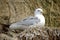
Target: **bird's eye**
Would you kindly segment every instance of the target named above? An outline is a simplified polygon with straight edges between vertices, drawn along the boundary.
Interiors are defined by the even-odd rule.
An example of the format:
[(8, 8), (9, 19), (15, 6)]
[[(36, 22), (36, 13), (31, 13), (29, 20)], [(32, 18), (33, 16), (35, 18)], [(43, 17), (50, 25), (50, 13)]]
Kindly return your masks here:
[(40, 12), (40, 10), (37, 11)]
[(42, 11), (38, 10), (38, 12), (42, 13)]

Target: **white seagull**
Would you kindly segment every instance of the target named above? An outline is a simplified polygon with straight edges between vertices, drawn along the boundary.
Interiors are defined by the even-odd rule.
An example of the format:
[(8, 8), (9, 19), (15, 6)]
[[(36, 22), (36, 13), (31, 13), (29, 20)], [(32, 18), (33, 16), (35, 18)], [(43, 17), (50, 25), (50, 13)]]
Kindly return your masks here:
[(43, 27), (45, 24), (45, 19), (42, 13), (43, 13), (43, 10), (41, 8), (37, 8), (34, 12), (34, 16), (33, 17), (31, 16), (22, 20), (23, 21), (19, 21), (10, 25), (9, 28), (12, 29), (22, 29), (23, 30), (27, 28), (32, 25), (36, 25), (36, 24), (40, 26), (41, 27)]

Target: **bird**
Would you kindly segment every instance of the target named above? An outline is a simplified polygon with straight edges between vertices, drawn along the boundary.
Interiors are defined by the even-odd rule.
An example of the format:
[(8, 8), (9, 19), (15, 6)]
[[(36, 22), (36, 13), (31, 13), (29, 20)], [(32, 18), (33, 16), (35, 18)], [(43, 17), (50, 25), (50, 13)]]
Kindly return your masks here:
[(36, 10), (35, 8), (34, 15), (35, 16), (32, 16), (25, 18), (22, 20), (15, 23), (13, 23), (8, 27), (11, 29), (19, 29), (23, 30), (29, 28), (29, 26), (33, 26), (31, 25), (35, 26), (33, 25), (39, 25), (40, 27), (44, 27), (45, 25), (45, 17), (43, 16), (43, 12), (42, 8), (37, 8)]

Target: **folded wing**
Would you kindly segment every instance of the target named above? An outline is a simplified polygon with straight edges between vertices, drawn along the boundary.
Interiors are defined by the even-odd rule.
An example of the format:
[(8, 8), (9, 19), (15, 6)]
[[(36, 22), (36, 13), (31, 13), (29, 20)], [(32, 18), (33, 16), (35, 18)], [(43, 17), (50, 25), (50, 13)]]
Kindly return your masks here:
[(36, 17), (30, 17), (28, 18), (21, 20), (23, 21), (17, 22), (17, 25), (23, 25), (28, 26), (36, 24), (41, 21)]

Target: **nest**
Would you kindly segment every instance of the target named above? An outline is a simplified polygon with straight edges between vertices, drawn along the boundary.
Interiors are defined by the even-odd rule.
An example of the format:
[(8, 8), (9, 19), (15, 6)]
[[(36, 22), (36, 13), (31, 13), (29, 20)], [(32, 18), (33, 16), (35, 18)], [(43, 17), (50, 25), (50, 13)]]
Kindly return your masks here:
[[(20, 40), (60, 40), (60, 37), (59, 36), (60, 34), (59, 33), (57, 33), (57, 30), (56, 29), (52, 29), (48, 27), (33, 27), (33, 28), (29, 28), (25, 30), (19, 34), (18, 34), (18, 36), (17, 35), (18, 39), (20, 39)], [(59, 34), (59, 35), (58, 34)]]
[(57, 29), (46, 27), (31, 27), (27, 29), (24, 29), (26, 30), (19, 32), (18, 30), (18, 33), (13, 31), (10, 31), (9, 29), (9, 31), (4, 33), (0, 33), (0, 39), (3, 40), (60, 40), (60, 29), (55, 28)]

